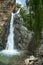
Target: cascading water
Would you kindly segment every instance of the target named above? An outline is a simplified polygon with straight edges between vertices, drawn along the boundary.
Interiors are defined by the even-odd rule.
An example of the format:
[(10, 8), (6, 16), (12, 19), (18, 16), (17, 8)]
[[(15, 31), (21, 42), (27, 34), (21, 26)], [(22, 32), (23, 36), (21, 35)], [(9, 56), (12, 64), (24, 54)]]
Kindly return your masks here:
[(0, 53), (6, 55), (16, 55), (20, 53), (16, 50), (18, 49), (15, 49), (14, 42), (14, 32), (13, 34), (14, 29), (13, 24), (14, 20), (14, 16), (19, 13), (20, 9), (17, 11), (18, 12), (14, 14), (14, 13), (11, 14), (11, 18), (10, 25), (10, 32), (8, 38), (6, 45), (6, 47), (4, 51), (3, 49)]
[(13, 22), (14, 18), (12, 17), (14, 17), (12, 12), (11, 17), (10, 28), (10, 33), (8, 37), (8, 41), (6, 46), (6, 50), (13, 50), (14, 48), (14, 44), (13, 35), (14, 37), (13, 30), (14, 32)]

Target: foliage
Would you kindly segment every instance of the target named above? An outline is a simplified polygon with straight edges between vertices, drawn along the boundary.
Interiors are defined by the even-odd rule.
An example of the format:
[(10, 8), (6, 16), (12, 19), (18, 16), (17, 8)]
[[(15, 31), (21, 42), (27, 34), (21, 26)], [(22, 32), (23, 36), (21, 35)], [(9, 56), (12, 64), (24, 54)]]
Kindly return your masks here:
[[(29, 14), (26, 14), (26, 10), (22, 8), (21, 9), (20, 13), (24, 21), (23, 25), (25, 25), (29, 30), (33, 30), (34, 32), (35, 43), (36, 47), (40, 44), (41, 34), (41, 32), (43, 28), (43, 0), (26, 0), (27, 10), (29, 6)], [(32, 14), (32, 12), (33, 12), (33, 13)]]
[[(43, 12), (42, 11), (43, 11), (43, 0), (29, 0), (29, 3), (31, 3), (28, 5), (28, 0), (27, 0), (26, 5), (27, 5), (27, 7), (30, 7), (30, 11), (29, 12), (30, 12), (30, 15), (31, 15), (31, 13), (33, 11), (33, 16), (32, 16), (33, 20), (31, 20), (31, 16), (30, 16), (30, 20), (31, 20), (31, 25), (33, 25), (33, 28), (32, 28), (35, 34), (35, 45), (37, 46), (38, 45), (40, 44), (41, 32), (43, 27), (43, 15), (42, 16)], [(34, 17), (34, 18), (33, 17)], [(34, 24), (33, 23), (34, 23)]]
[(18, 8), (22, 7), (20, 6), (22, 5), (17, 3), (16, 6)]
[(25, 17), (26, 10), (25, 10), (22, 8), (21, 7), (20, 13), (23, 18)]
[(30, 16), (33, 14), (29, 15), (31, 14), (26, 14), (26, 10), (22, 8), (20, 12), (21, 15), (24, 21), (23, 25), (27, 27), (28, 29), (32, 28), (30, 26)]

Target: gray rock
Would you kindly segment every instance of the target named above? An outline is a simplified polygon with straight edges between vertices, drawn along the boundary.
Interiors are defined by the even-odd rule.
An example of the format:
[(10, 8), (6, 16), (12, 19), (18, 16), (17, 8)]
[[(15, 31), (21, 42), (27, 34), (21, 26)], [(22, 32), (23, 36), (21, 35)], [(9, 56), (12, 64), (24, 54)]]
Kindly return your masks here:
[(36, 51), (36, 54), (39, 56), (43, 56), (43, 45), (42, 43)]
[(18, 18), (16, 18), (14, 23), (15, 25), (14, 26), (14, 30), (15, 36), (14, 36), (16, 48), (25, 49), (27, 49), (30, 41), (32, 38), (32, 36), (33, 32), (29, 31), (26, 27), (21, 24), (21, 19), (19, 22)]
[(32, 64), (35, 65), (43, 65), (42, 62), (43, 64), (43, 60), (41, 58), (37, 58), (39, 59)]

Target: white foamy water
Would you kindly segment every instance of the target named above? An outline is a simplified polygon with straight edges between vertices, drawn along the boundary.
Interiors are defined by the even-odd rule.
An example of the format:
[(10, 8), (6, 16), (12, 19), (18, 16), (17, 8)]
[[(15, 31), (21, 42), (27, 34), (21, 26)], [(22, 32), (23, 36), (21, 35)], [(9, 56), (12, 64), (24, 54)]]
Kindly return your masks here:
[(15, 55), (19, 54), (18, 50), (16, 48), (15, 50), (14, 39), (14, 32), (13, 34), (14, 30), (13, 23), (14, 22), (14, 18), (15, 14), (18, 14), (20, 10), (20, 9), (16, 12), (18, 13), (13, 14), (12, 12), (11, 16), (10, 27), (10, 32), (8, 38), (6, 45), (6, 47), (4, 51), (3, 49), (0, 53), (4, 55)]
[(10, 33), (8, 37), (7, 45), (6, 46), (6, 50), (13, 50), (14, 48), (14, 32), (13, 34), (14, 29), (13, 25), (14, 17), (12, 12), (11, 17), (10, 28)]

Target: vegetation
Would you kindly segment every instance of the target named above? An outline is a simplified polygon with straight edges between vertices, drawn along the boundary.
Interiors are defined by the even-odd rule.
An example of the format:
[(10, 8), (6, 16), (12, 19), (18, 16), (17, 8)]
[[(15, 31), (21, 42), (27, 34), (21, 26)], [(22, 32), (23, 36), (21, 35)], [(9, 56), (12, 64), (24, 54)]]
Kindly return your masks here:
[[(24, 7), (21, 8), (21, 5), (17, 3), (16, 5), (16, 7), (18, 11), (18, 8), (21, 8), (20, 13), (21, 16), (17, 15), (18, 19), (15, 17), (15, 19), (17, 19), (17, 20), (14, 20), (15, 21), (15, 26), (14, 26), (15, 27), (15, 31), (17, 31), (17, 33), (16, 34), (18, 34), (18, 36), (16, 37), (16, 36), (15, 37), (17, 38), (14, 40), (16, 42), (16, 39), (19, 39), (17, 40), (17, 45), (18, 45), (18, 47), (20, 46), (20, 47), (22, 47), (21, 49), (23, 48), (23, 51), (20, 51), (21, 53), (24, 53), (24, 54), (22, 54), (20, 56), (17, 55), (17, 56), (10, 57), (10, 56), (4, 56), (4, 55), (0, 54), (0, 63), (2, 62), (3, 64), (0, 64), (0, 65), (6, 65), (6, 64), (9, 65), (10, 64), (10, 65), (17, 65), (18, 64), (18, 65), (24, 65), (22, 63), (24, 63), (24, 61), (26, 59), (26, 57), (29, 58), (28, 56), (25, 56), (28, 55), (28, 50), (26, 50), (24, 51), (25, 48), (24, 48), (26, 45), (27, 44), (27, 48), (29, 44), (28, 43), (30, 42), (30, 44), (31, 46), (30, 47), (33, 47), (29, 49), (31, 55), (31, 52), (35, 53), (33, 51), (34, 51), (34, 47), (35, 47), (35, 49), (42, 43), (40, 42), (42, 40), (42, 34), (41, 33), (43, 29), (43, 0), (26, 0), (26, 8)], [(0, 49), (2, 49), (2, 45), (4, 50), (4, 46), (7, 46), (4, 44), (7, 40), (6, 38), (7, 38), (7, 34), (6, 34), (6, 31), (8, 33), (9, 30), (7, 31), (8, 28), (9, 28), (9, 24), (8, 23), (10, 22), (7, 19), (10, 18), (10, 14), (9, 14), (10, 12), (8, 10), (11, 8), (11, 10), (13, 11), (11, 7), (9, 8), (8, 4), (6, 4), (7, 3), (7, 0), (6, 0), (6, 3), (4, 2), (5, 0), (0, 0), (0, 2), (1, 4), (0, 4), (0, 16), (1, 18), (0, 19), (1, 24), (0, 24), (0, 33), (1, 35), (0, 35)], [(20, 20), (21, 21), (22, 18), (24, 19), (22, 20), (23, 22), (22, 22), (24, 26), (27, 27), (29, 29), (26, 31), (27, 33), (25, 33), (25, 29), (24, 32), (20, 30), (22, 28), (22, 24), (20, 28), (19, 23), (18, 21)], [(30, 30), (29, 33), (30, 34), (30, 31), (33, 31), (34, 32), (34, 38), (32, 38), (32, 40), (30, 40), (30, 38), (28, 39), (28, 37), (29, 35), (27, 35), (28, 34), (28, 30)], [(43, 54), (42, 55), (40, 54), (41, 56), (38, 58), (40, 63), (42, 61), (43, 62), (42, 60)], [(8, 3), (10, 3), (10, 0), (8, 1)], [(13, 5), (13, 2), (11, 2), (12, 5)], [(33, 45), (31, 45), (32, 42), (33, 42)], [(20, 33), (18, 32), (20, 30)], [(8, 14), (7, 11), (9, 12)], [(5, 39), (6, 41), (4, 42)], [(20, 24), (22, 23), (20, 22)], [(24, 35), (24, 33), (26, 34)], [(25, 53), (27, 54), (25, 55)], [(7, 11), (4, 10), (7, 10)], [(7, 24), (8, 24), (8, 27)], [(4, 2), (4, 4), (3, 3)], [(7, 7), (8, 6), (8, 8)], [(7, 10), (7, 9), (9, 9)], [(3, 18), (3, 17), (5, 17)], [(5, 30), (5, 29), (7, 29)], [(10, 39), (8, 38), (8, 39)], [(22, 41), (24, 41), (22, 42)], [(23, 45), (23, 47), (22, 46)], [(34, 45), (34, 47), (33, 46)], [(39, 51), (41, 51), (39, 50)], [(40, 60), (41, 59), (41, 61)], [(3, 4), (3, 5), (2, 5)], [(4, 5), (5, 4), (5, 5)], [(6, 7), (5, 7), (6, 6)], [(2, 12), (1, 12), (2, 11)], [(5, 12), (6, 12), (6, 13)], [(18, 16), (19, 16), (19, 17)], [(21, 17), (22, 17), (22, 18)], [(21, 19), (20, 19), (21, 18)], [(19, 19), (19, 20), (18, 20)], [(8, 23), (7, 22), (8, 22)], [(3, 23), (4, 23), (4, 24)], [(3, 25), (2, 25), (3, 24)], [(18, 28), (17, 28), (18, 27)], [(16, 30), (17, 29), (17, 30)], [(14, 32), (15, 33), (15, 32)], [(23, 32), (23, 33), (22, 33)], [(23, 36), (22, 36), (23, 35)], [(25, 35), (26, 35), (26, 36)], [(6, 38), (5, 38), (6, 37)], [(3, 40), (2, 40), (3, 39)], [(30, 40), (30, 41), (29, 40)], [(29, 42), (28, 41), (29, 41)], [(21, 44), (20, 44), (21, 43)], [(28, 48), (27, 49), (28, 49)], [(43, 51), (43, 50), (42, 51)], [(6, 61), (5, 61), (6, 60)], [(37, 61), (36, 62), (37, 62)]]
[(16, 6), (18, 8), (22, 7), (20, 6), (22, 5), (17, 3)]
[[(43, 17), (42, 19), (43, 15), (41, 14), (43, 14), (42, 10), (43, 12), (43, 6), (42, 2), (43, 4), (42, 0), (30, 0), (28, 4), (28, 2), (26, 2), (27, 6), (27, 8), (30, 7), (29, 15), (30, 14), (31, 15), (32, 10), (33, 12), (33, 16), (31, 16), (30, 17), (30, 27), (32, 27), (32, 23), (34, 22), (32, 30), (34, 31), (35, 35), (35, 44), (37, 47), (40, 43), (40, 41), (39, 41), (41, 37), (42, 27), (43, 29), (42, 25), (43, 25), (42, 21), (43, 23)], [(32, 21), (31, 17), (34, 19)], [(29, 0), (27, 0), (27, 1), (28, 1)], [(33, 18), (33, 17), (34, 17), (35, 18)]]
[(40, 40), (42, 37), (41, 38), (41, 34), (43, 27), (43, 1), (41, 0), (26, 0), (27, 10), (29, 7), (29, 14), (26, 14), (26, 10), (22, 8), (20, 12), (21, 15), (24, 21), (23, 25), (24, 25), (30, 30), (34, 31), (35, 44), (36, 47), (40, 45)]

